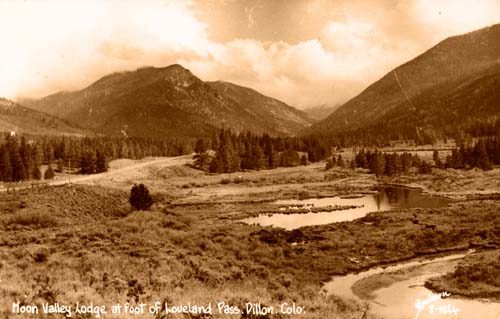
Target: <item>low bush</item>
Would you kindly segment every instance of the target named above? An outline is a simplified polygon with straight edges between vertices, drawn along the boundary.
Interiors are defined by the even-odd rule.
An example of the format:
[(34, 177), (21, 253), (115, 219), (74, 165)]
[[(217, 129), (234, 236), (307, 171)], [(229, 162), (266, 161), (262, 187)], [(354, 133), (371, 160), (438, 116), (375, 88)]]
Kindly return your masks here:
[(44, 228), (57, 226), (59, 224), (57, 219), (47, 213), (33, 212), (25, 211), (21, 211), (23, 212), (18, 212), (10, 216), (6, 219), (5, 224), (8, 226), (14, 225), (27, 226), (39, 228)]

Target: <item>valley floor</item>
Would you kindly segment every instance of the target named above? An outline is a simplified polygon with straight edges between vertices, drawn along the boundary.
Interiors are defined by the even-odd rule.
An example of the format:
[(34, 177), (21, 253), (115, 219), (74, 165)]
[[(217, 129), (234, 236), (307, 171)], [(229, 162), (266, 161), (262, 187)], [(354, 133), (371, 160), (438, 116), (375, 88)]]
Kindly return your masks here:
[[(72, 184), (0, 194), (0, 313), (3, 318), (20, 318), (12, 313), (12, 303), (41, 304), (45, 302), (102, 304), (110, 306), (115, 303), (148, 304), (160, 301), (174, 305), (201, 304), (223, 302), (244, 309), (247, 303), (258, 303), (279, 308), (283, 303), (300, 305), (307, 311), (299, 315), (273, 314), (263, 318), (363, 318), (369, 305), (322, 293), (323, 284), (333, 276), (359, 271), (373, 266), (470, 249), (498, 249), (500, 242), (500, 200), (500, 169), (486, 172), (437, 171), (430, 175), (419, 175), (379, 180), (362, 170), (336, 169), (325, 171), (323, 163), (300, 167), (219, 175), (209, 174), (190, 168), (190, 157), (167, 159), (148, 159), (138, 162), (123, 160), (111, 162), (111, 172), (86, 178), (72, 175)], [(428, 209), (402, 209), (375, 213), (351, 222), (305, 227), (292, 231), (241, 223), (240, 219), (270, 208), (274, 199), (319, 197), (371, 192), (377, 183), (394, 183), (422, 187), (427, 193), (445, 195), (457, 200), (447, 207)], [(130, 187), (136, 183), (144, 183), (149, 187), (156, 201), (150, 211), (131, 211), (128, 201)], [(214, 318), (238, 317), (220, 314), (215, 310)], [(120, 318), (138, 318), (132, 314), (121, 314)], [(58, 176), (61, 185), (68, 176)], [(258, 318), (249, 314), (241, 318)]]

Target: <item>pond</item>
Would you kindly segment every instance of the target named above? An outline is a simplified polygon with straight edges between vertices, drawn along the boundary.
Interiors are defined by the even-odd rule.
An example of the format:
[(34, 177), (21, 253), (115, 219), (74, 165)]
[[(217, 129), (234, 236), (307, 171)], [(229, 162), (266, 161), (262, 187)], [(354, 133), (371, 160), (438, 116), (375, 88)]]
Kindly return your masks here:
[[(262, 214), (258, 216), (244, 219), (243, 222), (250, 224), (257, 224), (263, 226), (272, 226), (284, 228), (290, 230), (305, 226), (329, 224), (339, 222), (350, 221), (361, 218), (372, 212), (385, 211), (397, 208), (434, 208), (448, 205), (451, 200), (444, 198), (423, 195), (420, 189), (413, 189), (400, 187), (386, 186), (382, 186), (375, 189), (379, 192), (375, 194), (364, 194), (349, 196), (339, 196), (323, 198), (315, 198), (300, 200), (293, 199), (287, 200), (278, 200), (273, 203), (277, 206), (276, 213), (271, 215), (266, 214)], [(325, 207), (325, 212), (295, 213), (280, 213), (280, 209), (286, 208), (290, 210), (297, 207), (315, 207), (313, 208)], [(337, 210), (330, 212), (326, 211), (328, 206), (356, 206), (356, 208), (352, 208), (341, 210)]]

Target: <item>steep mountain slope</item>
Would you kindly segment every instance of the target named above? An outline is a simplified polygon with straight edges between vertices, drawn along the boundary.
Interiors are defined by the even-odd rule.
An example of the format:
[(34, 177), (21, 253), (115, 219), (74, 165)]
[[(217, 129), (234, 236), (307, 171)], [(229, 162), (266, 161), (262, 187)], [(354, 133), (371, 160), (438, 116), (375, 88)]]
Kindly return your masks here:
[(239, 104), (247, 111), (259, 117), (267, 127), (273, 127), (278, 131), (289, 135), (293, 135), (302, 129), (309, 126), (313, 121), (308, 115), (280, 101), (262, 94), (252, 89), (227, 82), (221, 81), (215, 82), (206, 82), (212, 87), (218, 91), (222, 95), (228, 96)]
[(488, 116), (500, 116), (500, 106), (498, 81), (500, 65), (500, 24), (467, 34), (446, 39), (420, 56), (392, 71), (370, 86), (359, 95), (349, 101), (323, 121), (314, 125), (309, 131), (315, 133), (331, 133), (361, 131), (368, 133), (371, 131), (409, 135), (426, 129), (440, 132), (457, 129), (456, 125), (464, 125), (476, 120), (486, 120)]
[[(169, 136), (206, 136), (211, 134), (215, 128), (221, 127), (230, 128), (236, 131), (250, 130), (254, 132), (281, 135), (290, 133), (288, 127), (295, 127), (297, 123), (285, 124), (262, 118), (262, 114), (228, 96), (196, 77), (188, 70), (178, 64), (163, 68), (148, 67), (129, 72), (115, 73), (102, 78), (81, 91), (55, 94), (32, 103), (31, 107), (79, 124), (103, 134), (114, 135), (125, 133), (129, 136), (164, 137)], [(297, 129), (304, 128), (307, 123), (297, 125)]]
[(90, 133), (65, 121), (44, 113), (27, 108), (7, 99), (0, 98), (0, 132), (12, 132), (29, 134), (52, 135), (58, 135), (62, 134), (73, 135), (85, 135)]

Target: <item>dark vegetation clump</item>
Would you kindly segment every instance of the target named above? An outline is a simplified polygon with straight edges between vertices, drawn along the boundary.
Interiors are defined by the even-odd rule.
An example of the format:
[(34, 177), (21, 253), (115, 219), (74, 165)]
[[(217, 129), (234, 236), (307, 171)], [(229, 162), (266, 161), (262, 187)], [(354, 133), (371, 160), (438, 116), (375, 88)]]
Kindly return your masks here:
[(462, 169), (479, 168), (483, 170), (491, 170), (494, 165), (500, 165), (500, 138), (496, 138), (479, 139), (475, 144), (468, 146), (463, 143), (457, 148), (452, 150), (452, 154), (447, 157), (445, 163), (446, 168)]
[(53, 179), (55, 175), (55, 173), (50, 164), (44, 174), (44, 179), (47, 180)]
[(42, 248), (40, 248), (33, 252), (32, 257), (34, 261), (38, 263), (42, 263), (48, 260), (50, 253), (48, 249), (44, 247)]
[(132, 187), (130, 195), (129, 201), (132, 207), (137, 210), (147, 210), (152, 206), (153, 202), (154, 202), (152, 197), (149, 192), (149, 189), (142, 183), (138, 185), (136, 184)]

